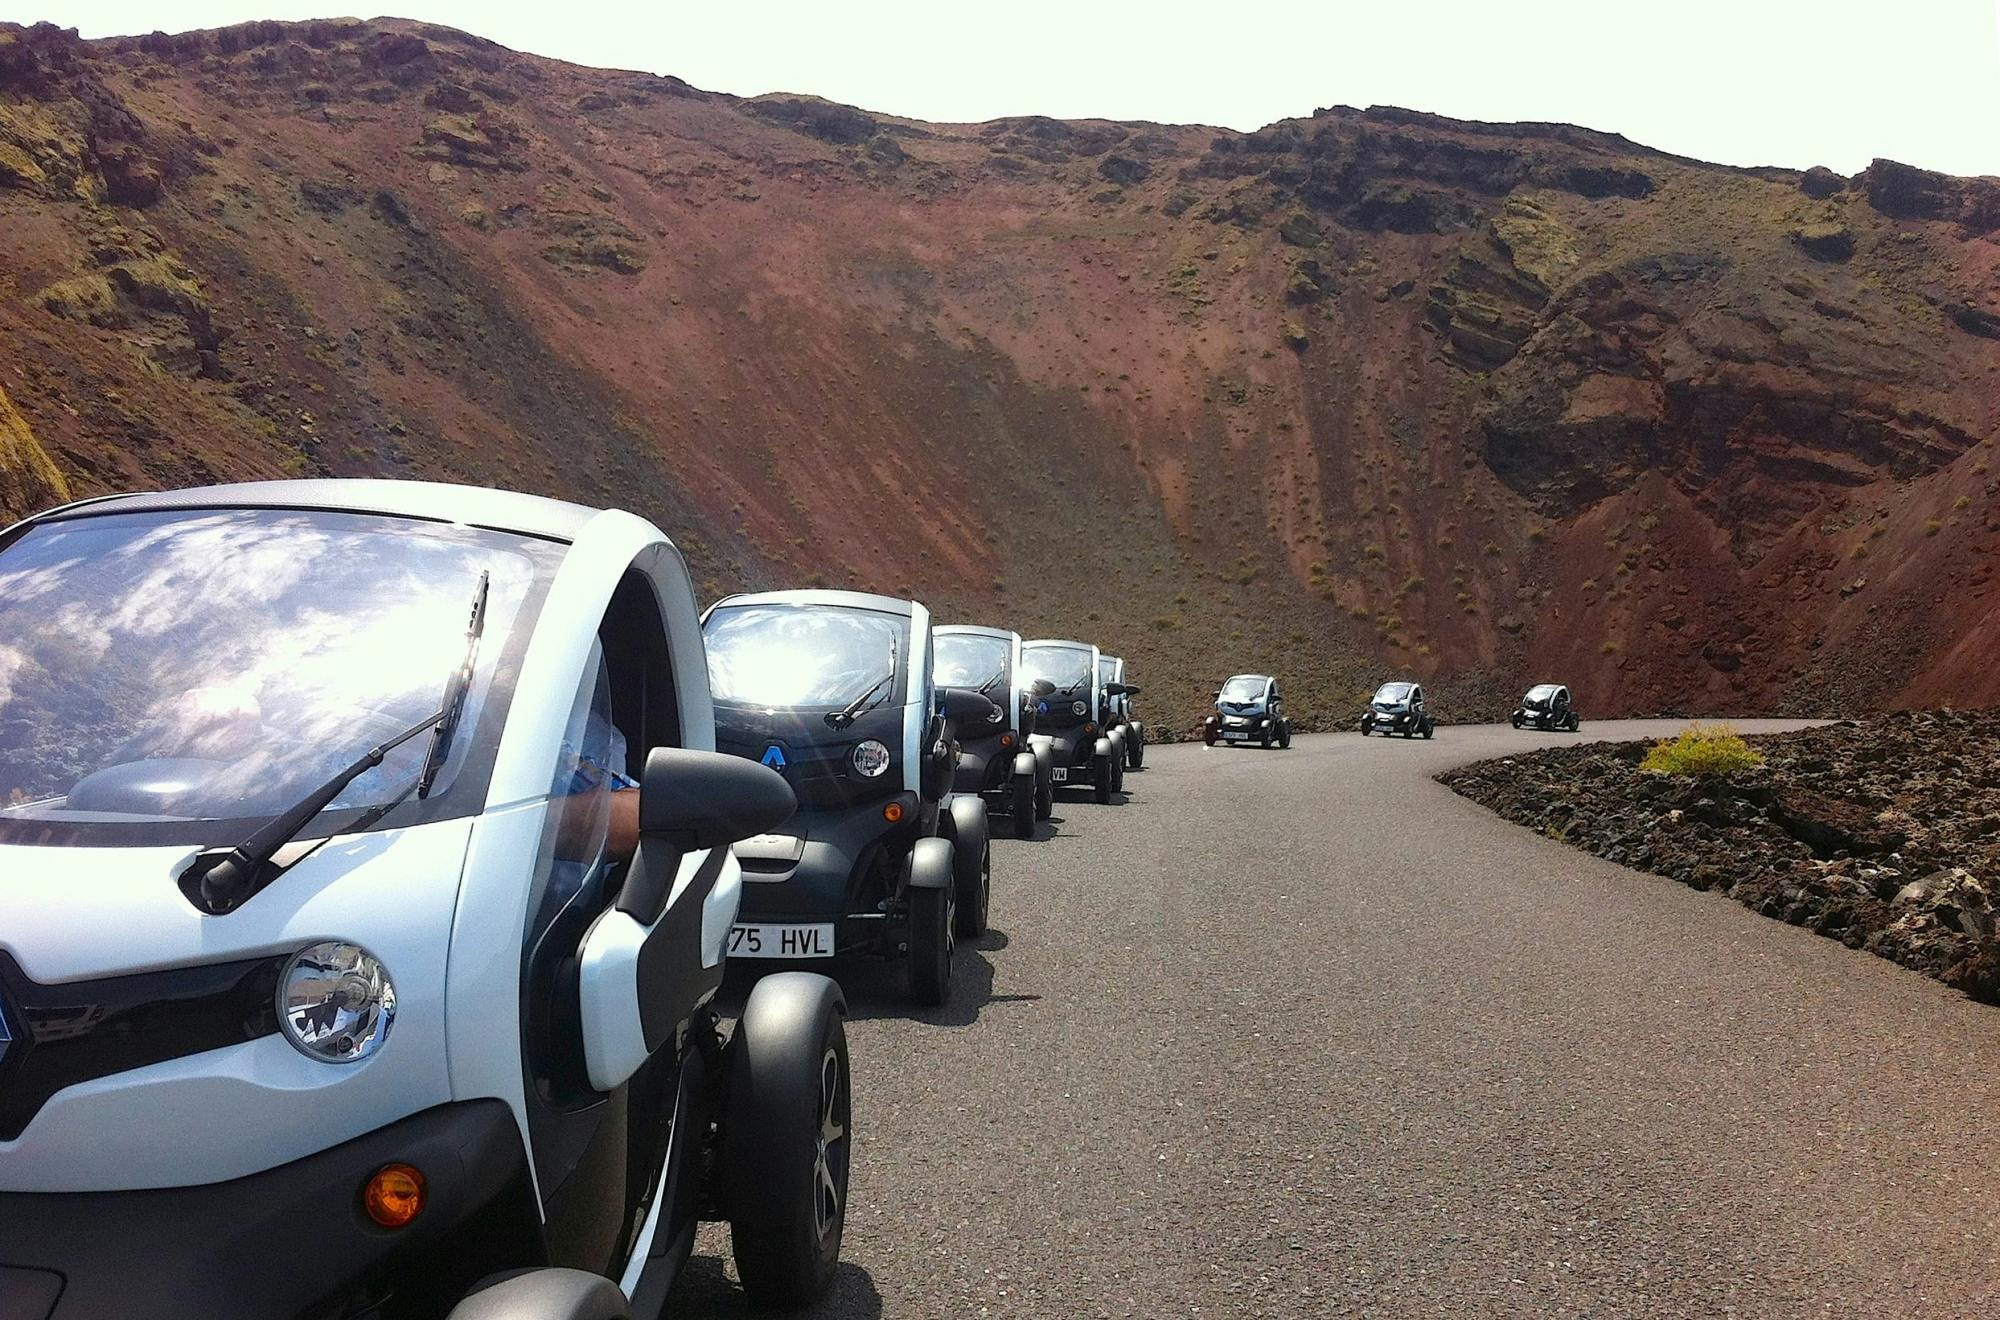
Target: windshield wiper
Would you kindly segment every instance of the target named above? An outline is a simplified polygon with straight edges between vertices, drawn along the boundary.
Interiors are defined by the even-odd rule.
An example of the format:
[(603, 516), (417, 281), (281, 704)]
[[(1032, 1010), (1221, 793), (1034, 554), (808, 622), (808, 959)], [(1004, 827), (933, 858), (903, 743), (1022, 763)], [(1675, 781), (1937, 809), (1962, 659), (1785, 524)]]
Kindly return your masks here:
[(827, 714), (824, 718), (829, 725), (836, 729), (843, 729), (849, 726), (870, 700), (886, 686), (892, 683), (897, 675), (898, 647), (891, 641), (888, 672), (840, 711)]
[(995, 671), (993, 675), (975, 689), (979, 694), (983, 695), (991, 689), (1006, 673), (1006, 667), (1004, 663), (1001, 668)]
[(418, 799), (427, 798), (448, 757), (469, 692), (484, 625), (490, 585), (490, 572), (482, 571), (475, 594), (468, 626), (466, 650), (462, 664), (452, 674), (448, 680), (440, 707), (440, 715), (416, 790)]
[(422, 774), (393, 798), (363, 817), (371, 824), (415, 790), (421, 796), (429, 787), (439, 766), (448, 754), (452, 734), (463, 709), (478, 641), (482, 631), (490, 576), (482, 571), (473, 606), (466, 659), (450, 678), (439, 710), (373, 748), (254, 832), (247, 840), (219, 856), (205, 852), (180, 876), (182, 891), (204, 911), (217, 915), (232, 911), (275, 877), (274, 859), (357, 778), (380, 765), (390, 752), (428, 731), (437, 730)]

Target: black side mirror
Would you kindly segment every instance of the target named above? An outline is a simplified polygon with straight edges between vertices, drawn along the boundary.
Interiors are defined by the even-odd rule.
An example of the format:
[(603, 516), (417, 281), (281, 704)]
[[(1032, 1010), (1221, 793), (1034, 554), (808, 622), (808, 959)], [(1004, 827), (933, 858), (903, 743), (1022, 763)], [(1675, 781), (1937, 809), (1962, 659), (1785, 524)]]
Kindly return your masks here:
[(645, 925), (653, 924), (663, 911), (682, 858), (689, 852), (724, 846), (771, 830), (791, 817), (797, 808), (794, 792), (781, 775), (757, 762), (718, 753), (667, 747), (650, 751), (643, 774), (639, 808), (640, 846), (616, 905)]
[(1029, 690), (1036, 698), (1046, 698), (1054, 694), (1056, 690), (1056, 686), (1051, 680), (1045, 679), (1035, 679), (1030, 685)]
[(1001, 709), (980, 693), (966, 688), (946, 687), (939, 689), (939, 706), (946, 720), (957, 729), (971, 729), (983, 724), (997, 722), (1003, 715)]
[(1105, 685), (1105, 692), (1109, 695), (1115, 697), (1136, 693), (1140, 690), (1137, 686), (1125, 684), (1121, 682), (1112, 682)]

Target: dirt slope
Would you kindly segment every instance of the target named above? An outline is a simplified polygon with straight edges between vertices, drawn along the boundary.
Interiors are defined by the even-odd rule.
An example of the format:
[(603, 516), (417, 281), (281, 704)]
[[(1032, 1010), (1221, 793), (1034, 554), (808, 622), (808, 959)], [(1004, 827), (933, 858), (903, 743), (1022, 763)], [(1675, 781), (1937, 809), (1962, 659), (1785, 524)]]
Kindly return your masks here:
[(1882, 161), (1858, 178), (1705, 166), (1567, 125), (1476, 125), (1394, 110), (1326, 110), (1256, 132), (1022, 118), (971, 126), (919, 124), (801, 97), (726, 98), (669, 78), (568, 67), (438, 28), (397, 21), (276, 24), (89, 44), (51, 28), (0, 28), (0, 448), (0, 513), (111, 489), (305, 473), (468, 479), (636, 508), (688, 545), (706, 591), (813, 581), (919, 593), (944, 615), (1095, 638), (1132, 658), (1157, 723), (1188, 723), (1216, 678), (1243, 669), (1287, 674), (1302, 713), (1347, 716), (1360, 687), (1393, 670), (1429, 679), (1441, 714), (1492, 718), (1533, 677), (1571, 682), (1590, 716), (1644, 711), (1837, 710), (1999, 698), (2000, 560), (2000, 181), (1953, 179)]

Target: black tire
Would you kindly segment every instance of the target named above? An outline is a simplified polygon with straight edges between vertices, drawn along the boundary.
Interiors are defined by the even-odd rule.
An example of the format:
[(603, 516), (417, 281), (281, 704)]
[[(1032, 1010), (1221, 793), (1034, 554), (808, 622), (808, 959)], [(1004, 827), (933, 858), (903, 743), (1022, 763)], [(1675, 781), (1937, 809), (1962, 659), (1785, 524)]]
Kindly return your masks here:
[(991, 850), (989, 841), (981, 839), (979, 845), (978, 875), (969, 892), (966, 886), (961, 885), (955, 897), (955, 933), (958, 937), (972, 939), (983, 936), (987, 931), (989, 919), (991, 874)]
[[(920, 839), (907, 862), (909, 882), (906, 889), (909, 912), (908, 939), (908, 981), (911, 1000), (923, 1006), (939, 1006), (948, 1000), (952, 983), (952, 965), (955, 953), (955, 880), (951, 843), (942, 839)], [(921, 878), (931, 883), (914, 883)]]
[(990, 821), (984, 800), (965, 794), (952, 798), (948, 808), (952, 823), (951, 845), (956, 935), (965, 939), (983, 935), (986, 929), (990, 886)]
[(1291, 730), (1288, 722), (1281, 724), (1279, 732), (1279, 748), (1288, 750), (1291, 745), (1292, 737)]
[(1112, 775), (1112, 786), (1114, 793), (1122, 793), (1125, 773), (1123, 749), (1115, 748), (1112, 754), (1110, 763)]
[(1036, 757), (1036, 799), (1034, 816), (1037, 821), (1046, 821), (1052, 818), (1054, 801), (1053, 754), (1044, 749), (1038, 751)]
[(1127, 768), (1133, 770), (1142, 769), (1144, 760), (1144, 739), (1143, 726), (1138, 724), (1128, 725), (1127, 740)]
[(1271, 726), (1267, 723), (1259, 733), (1259, 747), (1264, 750), (1269, 750), (1273, 742), (1273, 731)]
[(1523, 721), (1518, 711), (1510, 717), (1510, 721), (1514, 729), (1518, 730), (1523, 727)]
[(1100, 804), (1109, 804), (1112, 800), (1114, 789), (1114, 778), (1115, 770), (1112, 757), (1109, 753), (1093, 755), (1093, 789), (1096, 802)]
[(826, 1288), (837, 1266), (846, 1212), (852, 1144), (851, 1089), (843, 1004), (838, 990), (821, 976), (795, 972), (766, 977), (755, 986), (731, 1042), (720, 1167), (737, 1269), (746, 1294), (761, 1307), (804, 1307)]
[(1424, 739), (1428, 740), (1432, 738), (1434, 730), (1434, 724), (1427, 720), (1422, 726), (1421, 735)]
[(1571, 733), (1580, 731), (1580, 718), (1573, 712), (1571, 712), (1568, 719), (1568, 728)]
[(1039, 815), (1039, 796), (1036, 777), (1031, 775), (1014, 775), (1009, 794), (1011, 823), (1014, 835), (1019, 839), (1031, 839), (1035, 831), (1035, 823)]

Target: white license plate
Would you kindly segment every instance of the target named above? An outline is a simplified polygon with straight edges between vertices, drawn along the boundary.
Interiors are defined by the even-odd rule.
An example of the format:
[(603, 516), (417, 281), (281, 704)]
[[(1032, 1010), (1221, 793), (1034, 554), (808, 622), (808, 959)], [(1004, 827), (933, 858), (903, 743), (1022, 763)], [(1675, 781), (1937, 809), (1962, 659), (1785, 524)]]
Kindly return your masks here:
[(1053, 767), (1052, 772), (1053, 782), (1067, 782), (1069, 775), (1069, 769), (1065, 767)]
[(762, 958), (785, 959), (830, 958), (835, 954), (834, 927), (833, 923), (799, 924), (744, 923), (732, 927), (727, 956), (734, 958)]
[(1250, 734), (1246, 732), (1230, 731), (1222, 733), (1222, 737), (1226, 740), (1244, 740), (1249, 738)]

